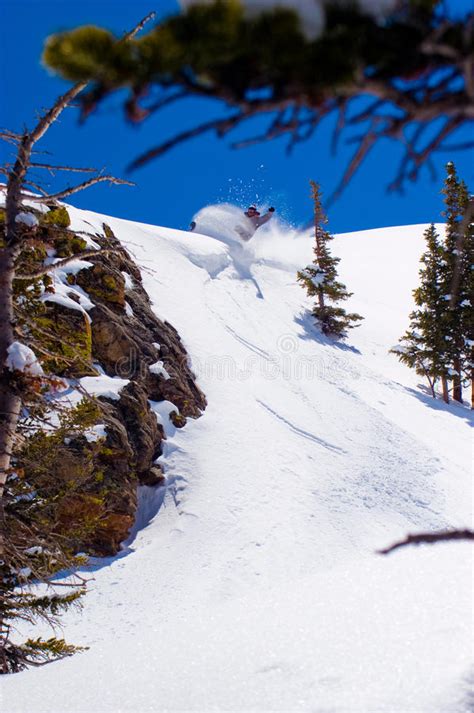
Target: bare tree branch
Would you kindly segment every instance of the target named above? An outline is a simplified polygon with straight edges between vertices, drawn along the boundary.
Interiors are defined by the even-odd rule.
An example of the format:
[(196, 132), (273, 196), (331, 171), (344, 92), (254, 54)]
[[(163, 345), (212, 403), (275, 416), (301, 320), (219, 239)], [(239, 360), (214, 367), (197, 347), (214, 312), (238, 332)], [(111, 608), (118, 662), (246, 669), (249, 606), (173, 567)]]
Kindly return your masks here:
[(338, 117), (335, 128), (333, 134), (331, 144), (331, 151), (334, 156), (337, 151), (339, 140), (341, 133), (345, 126), (347, 122), (347, 112), (349, 101), (349, 99), (343, 99), (338, 101), (337, 102)]
[(462, 151), (474, 148), (474, 141), (465, 142), (454, 144), (445, 144), (437, 148), (436, 151), (438, 153), (442, 152), (446, 153), (450, 153), (458, 151)]
[(411, 139), (407, 139), (402, 132), (402, 142), (405, 147), (405, 152), (400, 161), (397, 173), (394, 179), (387, 189), (390, 191), (398, 190), (401, 194), (404, 183), (407, 176), (410, 173), (408, 169), (412, 163), (417, 161), (418, 155), (416, 150), (416, 146), (427, 126), (426, 124), (420, 124), (415, 131)]
[(144, 165), (153, 159), (162, 155), (178, 145), (184, 142), (210, 131), (215, 130), (220, 137), (229, 131), (243, 119), (243, 114), (240, 112), (224, 119), (215, 119), (204, 123), (192, 129), (183, 132), (175, 136), (171, 139), (149, 150), (135, 159), (127, 168), (127, 171), (132, 171)]
[(369, 121), (374, 114), (383, 106), (386, 105), (386, 100), (378, 98), (370, 104), (367, 108), (352, 116), (346, 120), (346, 125), (352, 125), (363, 122)]
[[(386, 82), (363, 77), (358, 83), (342, 87), (340, 95), (327, 97), (315, 105), (305, 96), (294, 94), (288, 89), (289, 97), (251, 100), (233, 97), (224, 89), (203, 87), (185, 77), (180, 81), (183, 88), (170, 98), (170, 102), (194, 94), (223, 101), (230, 108), (236, 108), (240, 111), (231, 118), (232, 128), (259, 114), (275, 112), (275, 118), (263, 134), (233, 143), (232, 148), (241, 148), (280, 137), (286, 133), (292, 134), (287, 150), (291, 151), (297, 143), (306, 140), (313, 134), (319, 122), (338, 107), (339, 114), (332, 142), (334, 148), (343, 129), (370, 121), (371, 127), (358, 137), (353, 138), (360, 146), (346, 168), (344, 176), (333, 195), (332, 200), (341, 193), (365, 159), (373, 145), (383, 138), (402, 140), (406, 150), (403, 171), (398, 173), (390, 187), (392, 191), (406, 180), (415, 180), (419, 170), (434, 152), (441, 149), (446, 139), (462, 125), (474, 119), (474, 102), (467, 103), (462, 91), (447, 91), (451, 83), (460, 77), (460, 69), (456, 67), (433, 86), (429, 77), (419, 81), (416, 90), (403, 91)], [(214, 130), (221, 136), (229, 130), (226, 119), (215, 119), (183, 132), (142, 154), (128, 166), (128, 171), (135, 170), (179, 145), (204, 133)], [(405, 128), (418, 124), (426, 127), (442, 115), (447, 117), (446, 122), (435, 138), (420, 150), (415, 151), (413, 144), (403, 139)], [(346, 114), (350, 100), (364, 95), (376, 97), (374, 101), (363, 110), (351, 117)], [(310, 118), (299, 115), (300, 106), (312, 114)], [(293, 115), (289, 118), (284, 117), (288, 106), (293, 107)]]
[[(17, 235), (17, 229), (15, 225), (15, 220), (21, 198), (21, 187), (30, 163), (33, 147), (44, 135), (59, 116), (82, 91), (87, 85), (89, 81), (82, 81), (77, 83), (57, 99), (51, 108), (45, 112), (31, 132), (25, 132), (21, 138), (16, 160), (10, 172), (8, 184), (6, 207), (7, 219), (7, 242), (14, 242)], [(125, 34), (121, 41), (125, 42), (133, 38), (143, 27), (149, 21), (156, 15), (153, 11), (140, 21), (129, 33)]]
[[(420, 151), (416, 151), (413, 145), (407, 145), (407, 155), (403, 161), (397, 177), (389, 186), (389, 190), (399, 190), (406, 179), (413, 181), (417, 178), (420, 168), (427, 163), (433, 152), (437, 150), (447, 136), (453, 133), (461, 125), (461, 119), (454, 117), (447, 119), (443, 126), (433, 139)], [(411, 163), (410, 170), (406, 170)], [(421, 130), (419, 130), (418, 134), (421, 134)]]
[(47, 194), (43, 196), (38, 196), (28, 197), (30, 201), (40, 203), (51, 201), (59, 200), (86, 189), (100, 182), (109, 182), (110, 184), (134, 186), (134, 183), (126, 180), (117, 178), (113, 176), (108, 175), (104, 176), (97, 176), (74, 187), (69, 188), (54, 194)]
[(399, 548), (411, 545), (427, 544), (431, 544), (444, 541), (463, 540), (474, 541), (474, 531), (467, 529), (460, 530), (456, 529), (443, 531), (419, 533), (419, 534), (408, 535), (404, 540), (398, 541), (386, 548), (377, 551), (378, 554), (386, 555)]
[(30, 180), (26, 181), (26, 179), (23, 183), (24, 186), (28, 186), (32, 188), (36, 191), (44, 196), (48, 195), (47, 194), (45, 190), (38, 184)]
[(98, 170), (94, 168), (84, 168), (69, 166), (65, 166), (46, 164), (42, 163), (30, 162), (30, 168), (37, 168), (49, 170), (50, 172), (59, 171), (75, 172), (90, 173), (94, 173)]
[(58, 98), (54, 104), (42, 117), (34, 129), (30, 132), (24, 133), (19, 146), (16, 160), (9, 174), (6, 201), (6, 236), (7, 244), (13, 245), (18, 238), (19, 228), (16, 219), (22, 199), (22, 188), (31, 158), (32, 149), (62, 112), (68, 106), (69, 102), (85, 88), (88, 82), (79, 82)]
[(130, 31), (123, 36), (119, 42), (124, 43), (135, 37), (143, 28), (147, 23), (156, 17), (156, 11), (152, 11), (147, 15)]
[(145, 109), (147, 115), (150, 115), (173, 103), (182, 99), (187, 98), (188, 92), (183, 89), (169, 96), (160, 99), (155, 102)]
[(261, 143), (267, 140), (273, 140), (282, 136), (289, 132), (294, 132), (298, 125), (298, 123), (294, 120), (284, 120), (284, 111), (282, 114), (278, 114), (274, 121), (270, 125), (263, 133), (249, 138), (240, 140), (232, 144), (232, 148), (238, 149), (242, 148), (246, 148), (253, 145)]
[(21, 141), (21, 136), (18, 135), (8, 131), (0, 131), (0, 138), (5, 141), (10, 143), (17, 144)]
[(338, 186), (329, 199), (326, 204), (330, 205), (338, 198), (352, 178), (359, 167), (375, 144), (378, 138), (376, 131), (370, 130), (361, 141), (356, 151), (348, 165)]
[(67, 92), (58, 98), (54, 105), (42, 117), (32, 132), (25, 134), (22, 140), (22, 155), (18, 157), (22, 163), (22, 169), (26, 168), (25, 162), (30, 153), (32, 148), (44, 135), (52, 124), (76, 96), (84, 89), (88, 82), (80, 82), (75, 85)]

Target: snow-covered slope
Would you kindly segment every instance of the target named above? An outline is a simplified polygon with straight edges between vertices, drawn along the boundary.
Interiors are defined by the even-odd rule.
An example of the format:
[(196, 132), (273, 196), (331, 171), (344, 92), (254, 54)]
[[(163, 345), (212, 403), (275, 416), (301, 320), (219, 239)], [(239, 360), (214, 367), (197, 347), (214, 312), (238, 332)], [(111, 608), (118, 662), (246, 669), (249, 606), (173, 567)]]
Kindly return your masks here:
[(159, 315), (177, 326), (209, 403), (203, 417), (181, 430), (171, 430), (162, 459), (169, 482), (167, 492), (142, 489), (139, 533), (118, 558), (96, 561), (84, 611), (68, 615), (65, 636), (72, 642), (91, 646), (85, 654), (2, 680), (4, 710), (54, 713), (116, 711), (271, 711), (441, 713), (469, 710), (466, 695), (470, 648), (472, 550), (465, 543), (403, 551), (384, 558), (373, 552), (410, 531), (469, 524), (470, 486), (469, 410), (434, 401), (417, 387), (419, 379), (386, 353), (405, 329), (422, 246), (423, 226), (381, 229), (337, 236), (333, 251), (341, 256), (340, 275), (355, 294), (349, 306), (367, 317), (345, 344), (335, 344), (320, 336), (304, 312), (309, 305), (294, 275), (312, 259), (312, 238), (274, 222), (262, 230), (245, 246), (217, 226), (226, 208), (208, 208), (197, 222), (215, 237), (138, 224), (71, 209), (75, 227), (100, 226), (105, 219), (142, 267), (144, 282)]

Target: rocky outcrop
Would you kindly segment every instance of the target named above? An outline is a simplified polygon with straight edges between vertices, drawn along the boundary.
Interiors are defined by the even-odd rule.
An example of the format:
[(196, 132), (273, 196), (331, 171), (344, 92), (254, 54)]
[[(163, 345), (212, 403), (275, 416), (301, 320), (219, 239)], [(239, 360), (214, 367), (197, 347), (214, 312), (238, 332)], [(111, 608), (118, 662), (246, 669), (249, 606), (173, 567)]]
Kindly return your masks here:
[(139, 484), (160, 486), (165, 481), (165, 474), (155, 461), (160, 455), (165, 434), (148, 402), (170, 401), (177, 407), (170, 417), (176, 427), (184, 427), (188, 418), (198, 418), (207, 404), (188, 365), (188, 357), (177, 331), (168, 323), (158, 319), (152, 311), (149, 298), (142, 285), (140, 271), (108, 226), (104, 225), (104, 235), (95, 238), (100, 245), (114, 251), (87, 258), (93, 266), (68, 274), (68, 284), (79, 288), (95, 306), (87, 311), (91, 320), (85, 320), (79, 311), (69, 310), (56, 304), (48, 305), (44, 319), (58, 322), (63, 330), (65, 344), (70, 344), (71, 336), (80, 348), (81, 363), (63, 367), (63, 375), (77, 377), (102, 371), (109, 376), (117, 376), (130, 381), (121, 391), (119, 400), (99, 396), (100, 420), (105, 426), (106, 436), (92, 447), (82, 435), (75, 444), (76, 457), (93, 458), (97, 478), (88, 481), (87, 492), (72, 496), (64, 516), (70, 526), (71, 517), (87, 517), (98, 525), (89, 529), (86, 540), (76, 544), (95, 555), (114, 555), (133, 524), (137, 505), (136, 489)]
[[(168, 400), (177, 405), (182, 416), (198, 417), (205, 406), (205, 399), (195, 382), (195, 378), (188, 365), (188, 357), (177, 331), (172, 325), (157, 318), (151, 309), (150, 300), (142, 285), (140, 271), (108, 227), (104, 226), (108, 238), (98, 240), (109, 248), (113, 247), (117, 252), (92, 258), (93, 267), (80, 271), (75, 278), (76, 283), (86, 292), (96, 306), (90, 313), (92, 321), (92, 356), (102, 367), (108, 375), (131, 379), (142, 384), (148, 397), (155, 401)], [(159, 361), (163, 362), (163, 367), (169, 378), (152, 372), (149, 367)]]

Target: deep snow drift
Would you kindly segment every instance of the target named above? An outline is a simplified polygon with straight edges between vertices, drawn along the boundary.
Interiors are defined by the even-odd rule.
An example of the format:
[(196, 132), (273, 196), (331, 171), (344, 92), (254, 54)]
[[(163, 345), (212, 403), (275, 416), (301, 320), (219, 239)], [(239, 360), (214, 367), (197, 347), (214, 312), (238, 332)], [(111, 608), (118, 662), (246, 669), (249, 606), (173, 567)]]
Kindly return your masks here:
[[(367, 317), (344, 344), (334, 344), (317, 333), (305, 311), (309, 304), (294, 275), (312, 259), (312, 238), (273, 221), (244, 246), (222, 224), (224, 207), (210, 207), (199, 216), (197, 230), (205, 230), (214, 237), (133, 223), (70, 208), (74, 228), (99, 229), (105, 219), (142, 267), (144, 283), (160, 316), (172, 322), (182, 336), (209, 404), (204, 416), (180, 431), (171, 427), (162, 461), (168, 478), (168, 490), (142, 489), (138, 533), (118, 558), (95, 561), (91, 585), (82, 614), (69, 613), (64, 634), (72, 643), (90, 645), (90, 651), (47, 667), (3, 678), (3, 710), (26, 712), (265, 711), (453, 713), (469, 711), (468, 693), (472, 614), (471, 594), (472, 550), (468, 544), (448, 544), (401, 551), (385, 558), (374, 551), (411, 531), (470, 523), (470, 411), (458, 406), (445, 407), (418, 388), (419, 378), (387, 354), (407, 326), (412, 289), (416, 286), (424, 225), (382, 229), (337, 236), (333, 251), (342, 258), (340, 275), (354, 295), (347, 307)], [(160, 418), (167, 420), (162, 406), (153, 404)]]

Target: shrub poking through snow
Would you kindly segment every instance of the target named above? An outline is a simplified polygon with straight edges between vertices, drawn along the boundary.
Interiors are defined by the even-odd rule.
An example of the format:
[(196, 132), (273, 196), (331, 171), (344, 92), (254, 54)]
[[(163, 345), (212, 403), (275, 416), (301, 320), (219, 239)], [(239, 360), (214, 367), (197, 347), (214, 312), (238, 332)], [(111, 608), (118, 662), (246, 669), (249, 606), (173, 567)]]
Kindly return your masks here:
[[(101, 414), (98, 406), (91, 399), (84, 399), (73, 409), (66, 408), (58, 413), (49, 412), (48, 418), (59, 418), (59, 425), (50, 431), (39, 429), (25, 438), (21, 447), (16, 449), (11, 470), (6, 482), (4, 494), (4, 527), (8, 533), (0, 564), (0, 635), (2, 639), (0, 662), (0, 673), (18, 672), (29, 665), (35, 665), (67, 656), (81, 650), (54, 636), (46, 640), (37, 638), (18, 643), (10, 639), (10, 629), (15, 620), (33, 622), (40, 618), (53, 626), (58, 623), (58, 617), (70, 606), (79, 602), (85, 591), (85, 581), (79, 576), (71, 578), (71, 586), (60, 594), (52, 587), (45, 592), (34, 587), (35, 583), (52, 579), (59, 570), (75, 568), (85, 562), (84, 557), (76, 555), (78, 544), (87, 538), (87, 533), (94, 529), (95, 521), (107, 514), (103, 504), (106, 494), (90, 496), (95, 502), (84, 515), (84, 508), (74, 516), (76, 500), (86, 498), (88, 489), (96, 488), (97, 473), (94, 469), (93, 453), (102, 447), (101, 441), (90, 442), (87, 438), (88, 429), (96, 423)], [(32, 403), (30, 424), (37, 422), (44, 407), (38, 394), (37, 404)], [(30, 359), (23, 349), (14, 350), (16, 367)]]
[(63, 206), (52, 209), (42, 215), (40, 221), (42, 225), (53, 225), (58, 227), (67, 228), (69, 227), (71, 222), (67, 209)]
[(298, 272), (297, 279), (307, 291), (308, 297), (316, 297), (317, 301), (312, 310), (312, 315), (316, 318), (318, 326), (325, 335), (338, 338), (343, 338), (347, 336), (347, 330), (359, 325), (355, 324), (363, 319), (361, 315), (354, 313), (347, 313), (338, 303), (351, 297), (344, 284), (337, 280), (337, 266), (339, 259), (331, 255), (329, 244), (333, 237), (323, 226), (328, 222), (322, 206), (320, 186), (311, 180), (311, 195), (314, 205), (315, 257), (312, 264)]

